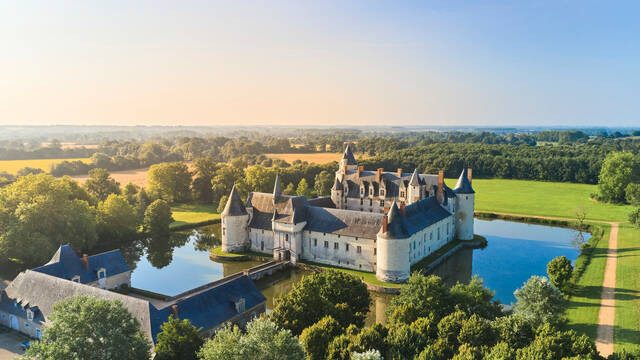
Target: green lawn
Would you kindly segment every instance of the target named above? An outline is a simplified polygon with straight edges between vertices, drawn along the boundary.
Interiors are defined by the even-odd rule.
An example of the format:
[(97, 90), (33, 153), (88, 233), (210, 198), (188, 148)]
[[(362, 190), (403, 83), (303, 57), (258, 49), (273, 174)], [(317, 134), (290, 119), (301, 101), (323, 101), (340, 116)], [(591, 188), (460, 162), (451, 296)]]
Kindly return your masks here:
[(173, 217), (175, 221), (170, 225), (172, 227), (189, 224), (199, 223), (210, 220), (219, 219), (220, 217), (217, 211), (217, 207), (213, 205), (189, 204), (177, 204), (171, 207)]
[(308, 264), (320, 268), (337, 270), (357, 277), (368, 283), (379, 286), (399, 288), (403, 286), (402, 284), (398, 284), (386, 282), (377, 279), (375, 273), (366, 272), (355, 270), (347, 269), (339, 267), (312, 262), (304, 262)]
[(212, 253), (215, 255), (227, 257), (240, 257), (247, 256), (244, 254), (240, 254), (230, 253), (222, 251), (222, 247), (220, 246), (219, 246), (212, 249), (211, 252)]
[[(588, 219), (611, 221), (627, 221), (627, 214), (632, 211), (632, 206), (622, 206), (599, 203), (590, 200), (590, 195), (596, 191), (596, 185), (531, 181), (519, 180), (489, 179), (473, 179), (473, 187), (476, 192), (476, 198), (475, 211), (514, 213), (542, 216), (549, 216), (574, 218), (576, 209), (581, 206), (585, 208)], [(456, 179), (447, 179), (447, 184), (451, 187), (455, 186)]]
[(597, 224), (603, 227), (605, 231), (597, 246), (594, 250), (589, 264), (577, 283), (576, 294), (570, 298), (567, 310), (566, 315), (569, 320), (569, 327), (581, 333), (586, 333), (590, 338), (595, 339), (596, 337), (598, 317), (606, 259), (606, 254), (608, 247), (610, 226), (603, 224)]
[(616, 278), (616, 305), (614, 337), (616, 345), (616, 352), (622, 348), (629, 350), (640, 350), (640, 229), (635, 228), (629, 224), (621, 224), (619, 229), (618, 242), (618, 258)]

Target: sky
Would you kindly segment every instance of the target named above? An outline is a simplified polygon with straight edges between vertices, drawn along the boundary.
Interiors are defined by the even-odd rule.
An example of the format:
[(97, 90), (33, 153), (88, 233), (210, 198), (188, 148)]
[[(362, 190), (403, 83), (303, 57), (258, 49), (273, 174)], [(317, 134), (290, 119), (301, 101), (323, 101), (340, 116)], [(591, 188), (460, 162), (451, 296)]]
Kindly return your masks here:
[(53, 1), (9, 0), (0, 2), (0, 125), (233, 125), (414, 126), (638, 126), (640, 122), (640, 1), (455, 1), (283, 1), (265, 1), (61, 0)]

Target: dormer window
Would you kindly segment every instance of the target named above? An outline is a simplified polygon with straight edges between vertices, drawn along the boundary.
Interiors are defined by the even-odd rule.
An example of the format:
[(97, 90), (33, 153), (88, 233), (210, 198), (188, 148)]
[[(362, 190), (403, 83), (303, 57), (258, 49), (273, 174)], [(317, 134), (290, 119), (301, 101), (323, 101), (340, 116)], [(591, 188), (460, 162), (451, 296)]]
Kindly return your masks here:
[(27, 318), (29, 321), (33, 321), (34, 315), (33, 311), (29, 309), (26, 312)]
[(380, 190), (380, 196), (384, 196), (385, 194), (385, 190)]
[(102, 279), (106, 278), (106, 269), (102, 268), (100, 270), (99, 268), (97, 275), (98, 273), (98, 279)]
[(71, 281), (78, 283), (80, 283), (80, 276), (78, 275), (76, 275), (72, 277)]
[(239, 313), (243, 313), (245, 310), (245, 299), (243, 298), (239, 298), (239, 299), (235, 301), (235, 307), (237, 312)]

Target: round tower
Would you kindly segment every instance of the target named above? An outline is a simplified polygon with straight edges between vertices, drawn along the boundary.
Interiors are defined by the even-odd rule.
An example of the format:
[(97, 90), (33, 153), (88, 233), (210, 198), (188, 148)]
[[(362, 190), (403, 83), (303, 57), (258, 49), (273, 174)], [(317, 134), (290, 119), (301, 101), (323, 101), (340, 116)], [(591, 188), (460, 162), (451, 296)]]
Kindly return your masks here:
[(244, 252), (250, 249), (250, 243), (248, 226), (249, 220), (249, 214), (246, 210), (234, 185), (231, 192), (225, 207), (221, 215), (222, 252), (239, 253)]
[(453, 191), (456, 196), (456, 211), (455, 216), (456, 238), (462, 240), (472, 240), (474, 236), (474, 218), (475, 192), (472, 187), (472, 182), (471, 169), (463, 169), (463, 170)]
[(384, 215), (382, 227), (377, 235), (377, 257), (376, 278), (382, 281), (397, 283), (405, 282), (410, 277), (410, 261), (409, 257), (410, 251), (410, 247), (409, 234), (405, 227), (403, 219), (394, 200), (388, 214)]
[(337, 174), (333, 185), (331, 189), (331, 198), (337, 209), (342, 209), (343, 207), (344, 192), (344, 188), (342, 184), (339, 180), (338, 176)]

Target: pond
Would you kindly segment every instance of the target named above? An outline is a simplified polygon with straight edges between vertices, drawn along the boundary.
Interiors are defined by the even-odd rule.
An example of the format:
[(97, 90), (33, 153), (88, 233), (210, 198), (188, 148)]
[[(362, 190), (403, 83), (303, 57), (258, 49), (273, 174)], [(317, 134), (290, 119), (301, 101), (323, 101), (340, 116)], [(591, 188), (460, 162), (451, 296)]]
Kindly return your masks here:
[[(474, 274), (484, 279), (485, 286), (497, 292), (495, 297), (505, 304), (514, 302), (513, 291), (519, 287), (532, 275), (546, 275), (546, 263), (557, 256), (564, 255), (574, 262), (579, 253), (576, 241), (580, 233), (570, 229), (497, 220), (489, 221), (475, 219), (475, 233), (487, 237), (488, 245), (485, 249), (462, 249), (434, 269), (432, 273), (440, 276), (450, 285), (460, 282), (467, 283)], [(125, 256), (135, 268), (132, 274), (132, 286), (171, 296), (260, 264), (256, 261), (230, 262), (218, 262), (210, 260), (207, 248), (218, 244), (219, 234), (219, 224), (200, 228), (196, 231), (175, 233), (165, 239), (151, 239), (130, 249), (123, 249)], [(291, 270), (259, 281), (257, 285), (267, 299), (267, 308), (269, 312), (273, 307), (273, 299), (289, 291), (293, 285), (299, 281), (305, 273), (299, 270)], [(372, 293), (372, 303), (366, 324), (386, 321), (385, 311), (393, 296)], [(591, 235), (582, 232), (585, 241)]]
[(442, 277), (448, 284), (452, 285), (459, 281), (464, 282), (472, 276), (476, 275), (484, 280), (484, 286), (496, 291), (495, 298), (499, 299), (502, 303), (508, 305), (516, 301), (513, 293), (517, 288), (521, 287), (526, 280), (533, 275), (546, 276), (546, 266), (553, 258), (564, 255), (574, 263), (580, 252), (580, 244), (590, 238), (590, 233), (582, 233), (572, 229), (499, 220), (483, 220), (475, 219), (475, 233), (487, 238), (488, 246), (482, 249), (463, 249), (434, 269), (433, 273)]

